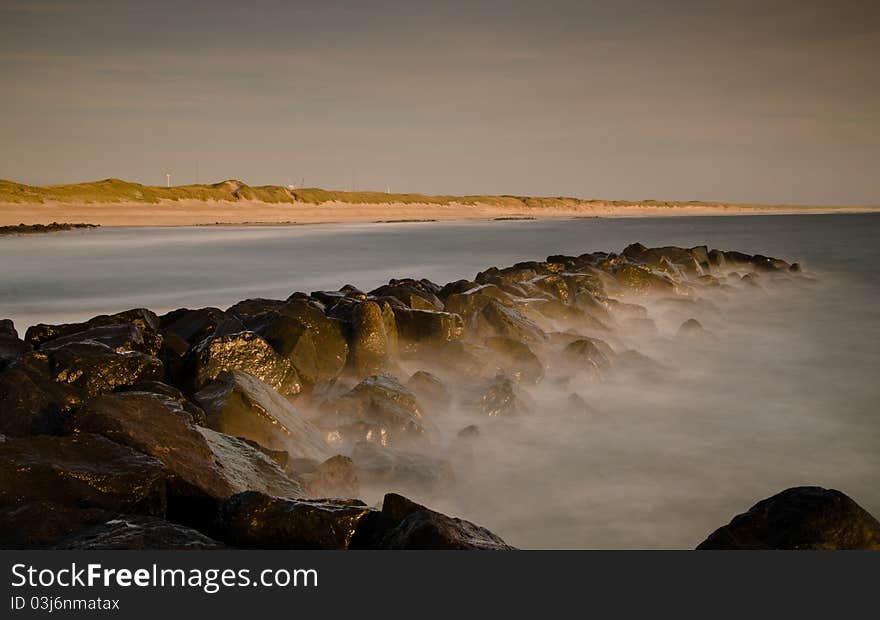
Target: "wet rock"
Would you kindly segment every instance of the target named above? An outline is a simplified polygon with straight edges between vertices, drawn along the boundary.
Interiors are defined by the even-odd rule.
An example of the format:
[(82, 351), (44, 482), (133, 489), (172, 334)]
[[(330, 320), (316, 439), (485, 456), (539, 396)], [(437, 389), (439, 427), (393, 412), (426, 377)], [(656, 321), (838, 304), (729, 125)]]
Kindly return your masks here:
[(40, 345), (39, 350), (46, 351), (57, 349), (72, 343), (91, 341), (103, 344), (118, 352), (135, 351), (147, 352), (152, 354), (158, 351), (155, 343), (145, 344), (142, 331), (130, 324), (111, 325), (97, 326), (83, 331), (52, 339)]
[(193, 423), (201, 425), (206, 424), (206, 415), (203, 409), (192, 402), (177, 388), (158, 381), (145, 381), (129, 386), (123, 386), (118, 390), (123, 392), (149, 394), (157, 398), (167, 407), (178, 414), (186, 414)]
[(447, 516), (429, 509), (395, 493), (390, 493), (385, 496), (381, 513), (373, 513), (359, 523), (357, 534), (351, 544), (351, 548), (396, 549), (494, 550), (511, 550), (512, 548), (499, 537), (487, 529), (462, 519)]
[(390, 354), (386, 326), (381, 307), (376, 302), (366, 301), (359, 304), (352, 309), (352, 332), (351, 336), (349, 362), (354, 373), (359, 376), (364, 376), (382, 372), (389, 366)]
[(568, 344), (562, 352), (566, 360), (581, 367), (587, 366), (598, 371), (608, 368), (611, 364), (611, 360), (614, 356), (613, 352), (609, 346), (601, 340), (590, 338), (580, 338)]
[(297, 500), (285, 499), (254, 492), (245, 492), (232, 497), (224, 504), (222, 515), (222, 538), (228, 545), (243, 548), (284, 549), (344, 549), (348, 548), (361, 519), (371, 512), (370, 508), (358, 500)]
[(0, 372), (13, 363), (20, 357), (32, 350), (31, 344), (20, 339), (12, 321), (8, 319), (0, 320)]
[(729, 524), (718, 529), (696, 548), (701, 550), (720, 549), (763, 549), (804, 550), (863, 549), (880, 550), (880, 522), (849, 497), (837, 490), (814, 487), (793, 487), (759, 502), (746, 512), (735, 517)]
[(192, 310), (185, 308), (172, 311), (162, 316), (160, 322), (162, 332), (167, 340), (169, 334), (173, 334), (184, 341), (190, 346), (194, 346), (214, 333), (220, 324), (227, 318), (225, 313), (218, 308), (211, 307)]
[(163, 517), (166, 506), (166, 472), (158, 460), (97, 435), (82, 434), (74, 437), (39, 436), (10, 439), (0, 443), (0, 517), (5, 526), (0, 529), (0, 545), (5, 547), (36, 546), (51, 544), (101, 518), (108, 513), (135, 513)]
[(435, 375), (426, 371), (419, 371), (414, 373), (406, 383), (406, 387), (412, 391), (419, 403), (425, 406), (429, 412), (442, 415), (448, 413), (451, 402), (451, 394), (443, 382)]
[(512, 417), (530, 414), (534, 409), (534, 403), (512, 380), (502, 375), (499, 375), (490, 380), (487, 384), (472, 397), (469, 404), (470, 409), (474, 410), (481, 415), (491, 417)]
[[(136, 350), (155, 356), (161, 347), (160, 322), (157, 316), (148, 309), (138, 308), (110, 315), (101, 315), (82, 323), (52, 325), (40, 324), (32, 326), (26, 332), (25, 339), (37, 349), (50, 342), (64, 337), (66, 342), (80, 342), (86, 340), (106, 341), (112, 348), (122, 350)], [(123, 329), (126, 325), (138, 333)], [(122, 348), (127, 344), (131, 345), (129, 349)]]
[(483, 309), (480, 314), (480, 318), (486, 329), (487, 335), (493, 335), (521, 342), (534, 343), (546, 340), (546, 335), (540, 327), (516, 310), (503, 305), (495, 301), (491, 301)]
[(225, 548), (223, 544), (216, 541), (191, 528), (157, 518), (138, 515), (121, 515), (57, 543), (53, 548), (67, 550), (201, 550)]
[(342, 372), (349, 354), (349, 347), (346, 340), (342, 323), (326, 315), (320, 305), (310, 300), (294, 296), (278, 313), (280, 322), (266, 330), (265, 337), (281, 354), (290, 359), (299, 372), (299, 365), (303, 367), (303, 379), (313, 384), (331, 381)]
[(476, 316), (491, 302), (495, 301), (507, 306), (514, 306), (513, 295), (492, 284), (487, 285), (479, 285), (457, 293), (451, 293), (446, 298), (446, 310), (451, 313), (457, 314), (463, 318), (467, 323), (471, 323)]
[(462, 318), (456, 314), (427, 310), (419, 310), (403, 308), (399, 308), (394, 311), (394, 316), (401, 343), (402, 349), (411, 353), (422, 347), (428, 347), (451, 341), (461, 340), (464, 328)]
[(613, 273), (619, 284), (621, 284), (629, 293), (641, 295), (645, 295), (651, 293), (669, 293), (674, 291), (675, 285), (669, 278), (658, 275), (645, 268), (630, 264), (623, 264), (616, 268)]
[(203, 341), (192, 350), (188, 364), (192, 384), (194, 391), (200, 389), (225, 371), (239, 370), (248, 373), (274, 389), (283, 396), (298, 394), (303, 389), (294, 367), (288, 359), (281, 356), (262, 338), (253, 332), (241, 332), (225, 336), (212, 337)]
[(655, 360), (635, 350), (628, 350), (618, 353), (615, 357), (615, 369), (620, 372), (633, 375), (645, 380), (656, 381), (661, 381), (667, 373), (667, 369)]
[(431, 495), (438, 494), (450, 487), (455, 478), (453, 468), (448, 461), (421, 452), (417, 453), (393, 449), (370, 442), (358, 442), (353, 448), (351, 458), (361, 483), (379, 489), (392, 489), (423, 495)]
[(298, 412), (294, 406), (269, 386), (243, 371), (222, 372), (217, 380), (209, 384), (196, 394), (195, 398), (207, 413), (207, 426), (222, 433), (251, 440), (272, 450), (283, 450), (295, 458), (310, 458), (324, 460), (333, 454), (323, 439), (320, 430)]
[(357, 497), (360, 493), (359, 479), (355, 467), (351, 458), (341, 455), (336, 455), (319, 464), (313, 469), (299, 476), (308, 497), (319, 498), (346, 498)]
[(377, 298), (390, 297), (399, 300), (405, 306), (412, 309), (431, 310), (444, 310), (444, 303), (437, 295), (441, 290), (439, 286), (428, 280), (400, 279), (391, 279), (388, 284), (377, 288), (368, 294)]
[(329, 443), (351, 443), (359, 441), (372, 441), (383, 445), (404, 444), (425, 439), (428, 433), (429, 424), (425, 418), (422, 408), (411, 391), (390, 375), (374, 375), (364, 380), (349, 392), (341, 397), (323, 403), (320, 408), (321, 412), (317, 422)]
[(491, 337), (484, 340), (484, 345), (495, 354), (498, 366), (508, 376), (517, 381), (524, 381), (530, 383), (537, 383), (544, 377), (544, 367), (539, 359), (526, 344), (509, 338)]
[(162, 363), (155, 357), (135, 351), (120, 353), (105, 345), (92, 341), (71, 343), (59, 348), (44, 352), (35, 352), (19, 360), (19, 365), (41, 369), (56, 382), (68, 384), (79, 388), (88, 396), (111, 392), (122, 386), (129, 385), (148, 380), (162, 380), (164, 373)]
[(78, 389), (65, 384), (57, 384), (46, 375), (23, 368), (13, 367), (0, 374), (0, 432), (11, 437), (44, 434), (60, 434), (67, 414), (81, 402), (82, 396)]
[(275, 316), (275, 312), (280, 309), (285, 305), (285, 301), (271, 299), (257, 298), (244, 300), (237, 303), (227, 309), (226, 314), (237, 318), (242, 324), (245, 330), (259, 332), (261, 328)]

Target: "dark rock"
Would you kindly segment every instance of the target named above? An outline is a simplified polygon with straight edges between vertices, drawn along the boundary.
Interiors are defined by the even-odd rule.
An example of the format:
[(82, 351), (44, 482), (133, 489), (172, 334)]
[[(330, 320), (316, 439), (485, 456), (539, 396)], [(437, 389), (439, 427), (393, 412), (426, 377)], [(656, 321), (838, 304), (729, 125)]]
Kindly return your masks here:
[(370, 508), (358, 500), (290, 500), (253, 492), (244, 492), (229, 499), (222, 508), (222, 540), (233, 546), (243, 548), (282, 549), (344, 549), (348, 548), (361, 519), (371, 512)]
[(318, 426), (323, 429), (329, 443), (344, 442), (371, 441), (386, 445), (406, 443), (425, 439), (428, 432), (428, 423), (414, 394), (390, 375), (374, 375), (364, 380), (349, 392), (341, 397), (323, 403), (320, 408), (321, 414), (317, 421)]
[(490, 417), (512, 417), (532, 413), (534, 405), (530, 398), (512, 381), (503, 375), (499, 375), (490, 380), (471, 400), (469, 407), (482, 415)]
[(19, 358), (32, 350), (31, 344), (20, 339), (15, 329), (12, 321), (8, 319), (0, 320), (0, 371), (12, 364)]
[(205, 425), (206, 415), (203, 409), (192, 402), (177, 388), (158, 381), (145, 381), (129, 386), (122, 386), (118, 391), (125, 392), (149, 394), (156, 396), (166, 406), (176, 413), (186, 412), (194, 424)]
[(380, 489), (392, 488), (405, 492), (432, 495), (440, 493), (449, 488), (454, 481), (454, 470), (448, 461), (425, 454), (398, 450), (369, 442), (358, 442), (353, 448), (351, 458), (361, 483)]
[(90, 528), (57, 544), (53, 548), (67, 550), (199, 550), (224, 548), (223, 544), (205, 536), (196, 530), (158, 518), (136, 515), (122, 515)]
[(614, 354), (610, 347), (601, 340), (590, 338), (580, 338), (567, 345), (563, 351), (563, 355), (567, 360), (580, 366), (587, 366), (600, 371), (609, 367)]
[(675, 286), (671, 279), (656, 274), (646, 268), (630, 264), (622, 264), (614, 270), (614, 275), (618, 282), (630, 293), (643, 295), (651, 293), (668, 293), (674, 291)]
[(462, 519), (447, 516), (431, 510), (397, 494), (390, 493), (385, 496), (381, 513), (373, 513), (359, 523), (358, 531), (350, 546), (352, 548), (395, 549), (494, 550), (513, 550), (498, 536), (484, 528)]
[(521, 342), (507, 338), (491, 337), (484, 340), (485, 346), (493, 352), (499, 368), (503, 370), (505, 375), (512, 377), (515, 381), (523, 381), (531, 383), (537, 383), (544, 377), (544, 367), (540, 360), (527, 345)]
[(357, 497), (360, 493), (360, 488), (358, 476), (355, 467), (351, 458), (341, 455), (336, 455), (319, 464), (311, 471), (299, 477), (309, 498), (328, 498), (332, 497), (345, 498)]
[(419, 403), (423, 404), (431, 413), (444, 414), (448, 413), (451, 402), (451, 396), (448, 390), (442, 381), (436, 376), (428, 372), (420, 370), (414, 373), (406, 383), (406, 387), (411, 390), (416, 397)]
[(423, 346), (432, 346), (446, 342), (460, 340), (463, 334), (463, 321), (459, 315), (446, 312), (399, 308), (394, 311), (394, 316), (401, 344), (404, 350), (412, 352)]
[(239, 370), (248, 373), (271, 387), (284, 396), (297, 394), (303, 389), (294, 367), (288, 359), (278, 354), (263, 338), (252, 332), (241, 332), (234, 334), (208, 338), (195, 347), (190, 354), (188, 364), (193, 390), (198, 390), (216, 378), (225, 371)]
[(391, 354), (386, 329), (386, 323), (383, 317), (382, 309), (376, 302), (366, 301), (359, 304), (352, 309), (352, 328), (349, 361), (352, 369), (357, 376), (364, 376), (382, 372), (388, 368)]
[(120, 353), (105, 345), (92, 341), (71, 343), (59, 348), (44, 352), (35, 352), (19, 360), (18, 366), (43, 369), (54, 381), (78, 387), (88, 396), (111, 392), (119, 387), (149, 380), (162, 380), (164, 373), (162, 363), (155, 357), (135, 351)]
[(880, 522), (847, 496), (839, 491), (817, 487), (793, 487), (759, 502), (746, 512), (735, 517), (729, 524), (718, 529), (696, 548), (700, 550), (721, 549), (745, 549), (816, 550), (859, 549), (880, 550)]
[(160, 318), (162, 331), (167, 340), (169, 333), (175, 335), (192, 346), (197, 344), (214, 333), (220, 324), (227, 318), (225, 313), (218, 308), (209, 307), (193, 310), (184, 308), (175, 310), (164, 315)]
[(68, 385), (55, 383), (49, 377), (26, 368), (12, 367), (0, 374), (0, 432), (11, 437), (44, 434), (59, 434), (62, 430), (67, 414), (81, 402), (82, 395), (78, 389)]
[[(72, 343), (91, 341), (103, 344), (118, 352), (137, 351), (153, 354), (159, 352), (155, 342), (145, 343), (142, 331), (132, 324), (122, 324), (95, 326), (89, 329), (52, 339), (40, 345), (39, 350), (48, 351), (57, 349)], [(161, 335), (156, 337), (161, 339)]]
[(437, 294), (441, 290), (437, 285), (427, 280), (404, 279), (400, 280), (392, 279), (389, 283), (369, 292), (372, 297), (391, 297), (401, 301), (407, 308), (426, 310), (444, 310), (444, 304)]
[(322, 460), (331, 456), (332, 452), (317, 428), (295, 409), (291, 403), (264, 383), (243, 371), (222, 372), (217, 380), (209, 384), (194, 396), (207, 413), (207, 426), (222, 433), (252, 440), (272, 450), (283, 450), (295, 458), (311, 458)]
[(285, 301), (279, 300), (258, 298), (241, 301), (226, 309), (226, 314), (236, 317), (244, 326), (244, 329), (250, 331), (260, 331), (271, 318), (274, 317), (274, 313), (285, 305)]
[(493, 300), (484, 307), (480, 314), (480, 319), (484, 324), (489, 335), (493, 335), (521, 342), (531, 343), (544, 341), (547, 335), (533, 322), (514, 309), (503, 305)]
[[(82, 323), (51, 325), (40, 324), (32, 326), (26, 332), (25, 339), (37, 348), (50, 341), (66, 337), (68, 342), (78, 342), (89, 339), (100, 341), (105, 338), (112, 343), (111, 348), (121, 347), (127, 338), (134, 347), (127, 350), (136, 350), (152, 355), (157, 354), (163, 342), (160, 333), (160, 321), (154, 313), (144, 308), (138, 308), (110, 315), (101, 315)], [(121, 330), (95, 329), (128, 325), (140, 333), (136, 336), (128, 336)], [(88, 331), (89, 335), (81, 335)]]
[(11, 439), (0, 443), (0, 518), (5, 526), (0, 529), (0, 545), (5, 547), (36, 546), (51, 544), (104, 517), (108, 513), (136, 513), (164, 517), (166, 505), (166, 475), (161, 461), (96, 435), (82, 434), (74, 437), (58, 437), (42, 436)]
[(0, 319), (0, 337), (7, 337), (17, 339), (20, 337), (17, 331), (14, 326), (14, 322), (10, 319)]

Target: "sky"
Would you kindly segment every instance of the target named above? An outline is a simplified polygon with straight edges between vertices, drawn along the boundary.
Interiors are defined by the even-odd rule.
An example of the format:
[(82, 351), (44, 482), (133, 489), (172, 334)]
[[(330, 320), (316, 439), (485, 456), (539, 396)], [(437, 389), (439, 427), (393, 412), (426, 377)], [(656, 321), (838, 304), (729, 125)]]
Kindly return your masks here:
[(35, 184), (75, 182), (115, 177), (151, 184), (204, 182), (237, 178), (251, 184), (290, 184), (342, 189), (461, 194), (561, 195), (601, 199), (713, 200), (797, 204), (880, 205), (880, 3), (874, 1), (685, 1), (679, 0), (418, 2), (414, 0), (194, 2), (99, 0), (0, 0), (0, 178)]

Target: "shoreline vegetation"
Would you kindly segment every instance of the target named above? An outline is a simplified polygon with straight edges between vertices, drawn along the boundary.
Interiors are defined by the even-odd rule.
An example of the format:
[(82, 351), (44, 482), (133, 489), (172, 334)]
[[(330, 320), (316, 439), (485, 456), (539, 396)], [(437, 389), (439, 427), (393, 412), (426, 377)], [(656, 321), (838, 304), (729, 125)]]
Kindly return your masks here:
[(292, 189), (284, 186), (251, 186), (235, 179), (217, 183), (166, 187), (145, 185), (116, 179), (106, 179), (101, 181), (63, 185), (35, 186), (0, 180), (0, 226), (43, 225), (64, 221), (84, 221), (103, 226), (181, 226), (223, 224), (297, 224), (361, 222), (361, 223), (482, 219), (500, 221), (579, 217), (641, 217), (697, 215), (812, 214), (879, 212), (880, 206), (823, 206), (743, 204), (701, 201), (613, 200), (590, 200), (571, 197), (536, 197), (505, 195), (432, 195), (362, 191), (334, 191), (317, 188)]
[(86, 229), (99, 227), (98, 225), (85, 223), (66, 223), (52, 222), (46, 225), (38, 224), (27, 224), (21, 223), (17, 225), (4, 226), (0, 226), (0, 236), (9, 235), (38, 234), (73, 230), (78, 229)]

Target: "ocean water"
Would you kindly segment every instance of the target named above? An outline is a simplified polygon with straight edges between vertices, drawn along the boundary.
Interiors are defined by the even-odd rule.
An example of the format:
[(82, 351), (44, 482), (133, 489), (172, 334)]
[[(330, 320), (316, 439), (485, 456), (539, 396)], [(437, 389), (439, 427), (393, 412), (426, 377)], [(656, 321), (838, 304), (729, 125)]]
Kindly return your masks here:
[[(334, 288), (349, 283), (367, 290), (394, 277), (427, 277), (440, 283), (472, 275), (488, 266), (598, 250), (618, 251), (635, 240), (648, 245), (698, 245), (766, 254), (801, 263), (813, 279), (810, 283), (716, 300), (718, 310), (695, 315), (717, 338), (706, 346), (682, 347), (673, 336), (684, 315), (652, 307), (661, 335), (625, 343), (654, 356), (672, 370), (665, 382), (611, 381), (574, 387), (597, 412), (576, 421), (553, 415), (554, 385), (541, 386), (540, 412), (515, 426), (486, 427), (472, 464), (459, 465), (457, 489), (432, 504), (488, 526), (516, 546), (544, 548), (692, 548), (710, 532), (757, 501), (789, 486), (811, 484), (842, 489), (875, 515), (880, 515), (880, 272), (880, 215), (816, 215), (385, 224), (283, 227), (119, 228), (0, 238), (0, 318), (13, 318), (20, 331), (33, 323), (70, 321), (144, 305), (160, 313), (177, 307), (226, 306), (248, 297), (284, 298), (292, 292)], [(447, 427), (465, 421), (453, 415)]]

